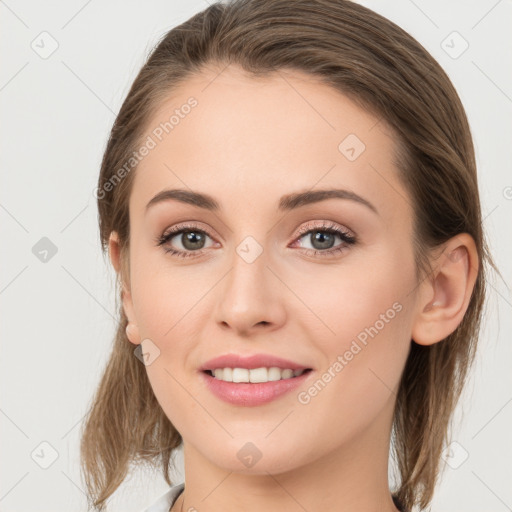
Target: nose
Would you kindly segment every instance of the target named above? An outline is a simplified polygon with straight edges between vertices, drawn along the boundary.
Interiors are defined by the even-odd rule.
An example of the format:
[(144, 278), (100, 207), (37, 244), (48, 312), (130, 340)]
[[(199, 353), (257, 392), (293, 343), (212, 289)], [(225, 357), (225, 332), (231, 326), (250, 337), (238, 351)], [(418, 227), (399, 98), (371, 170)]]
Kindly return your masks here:
[(286, 288), (276, 275), (276, 270), (269, 268), (269, 259), (264, 251), (252, 261), (234, 250), (230, 270), (217, 288), (215, 320), (224, 330), (233, 330), (234, 334), (240, 336), (249, 336), (264, 329), (268, 331), (280, 328), (285, 323), (286, 311), (283, 301)]

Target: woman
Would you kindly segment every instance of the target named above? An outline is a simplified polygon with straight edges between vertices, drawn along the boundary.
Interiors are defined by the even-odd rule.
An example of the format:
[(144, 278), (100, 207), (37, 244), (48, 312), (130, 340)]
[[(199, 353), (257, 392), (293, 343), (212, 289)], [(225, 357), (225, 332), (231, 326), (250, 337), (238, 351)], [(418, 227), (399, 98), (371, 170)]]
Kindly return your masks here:
[[(83, 469), (92, 506), (100, 510), (126, 477), (131, 461), (160, 464), (167, 483), (171, 454), (183, 443), (186, 482), (174, 486), (148, 511), (284, 510), (393, 511), (427, 507), (431, 501), (453, 412), (475, 353), (485, 289), (485, 262), (493, 265), (483, 234), (473, 144), (462, 104), (447, 75), (421, 45), (392, 22), (362, 6), (343, 0), (241, 0), (226, 4), (214, 4), (166, 34), (139, 73), (114, 123), (103, 160), (97, 190), (101, 241), (119, 277), (120, 318), (113, 351), (82, 432)], [(397, 483), (392, 491), (387, 478), (390, 452), (396, 465)]]

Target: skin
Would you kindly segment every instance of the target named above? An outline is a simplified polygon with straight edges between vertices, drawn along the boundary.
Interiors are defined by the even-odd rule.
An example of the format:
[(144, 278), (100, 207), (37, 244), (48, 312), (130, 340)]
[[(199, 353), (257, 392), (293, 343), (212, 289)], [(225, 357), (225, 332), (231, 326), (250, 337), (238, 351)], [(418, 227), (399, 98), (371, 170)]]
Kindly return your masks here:
[[(121, 259), (117, 234), (112, 232), (109, 249), (112, 263), (123, 278), (122, 301), (130, 323), (129, 340), (136, 345), (149, 338), (161, 353), (146, 369), (155, 395), (167, 416), (183, 437), (186, 489), (171, 510), (226, 511), (396, 511), (388, 485), (388, 455), (395, 396), (412, 341), (426, 345), (442, 341), (463, 319), (477, 274), (477, 251), (470, 235), (457, 235), (432, 256), (436, 278), (416, 282), (412, 242), (412, 200), (399, 179), (393, 161), (395, 138), (386, 125), (335, 90), (296, 70), (254, 79), (232, 65), (223, 71), (208, 69), (188, 80), (169, 96), (148, 125), (147, 135), (193, 95), (199, 104), (139, 163), (129, 203), (131, 236), (128, 269)], [(197, 370), (207, 359), (230, 352), (245, 354), (270, 353), (314, 368), (303, 386), (269, 403), (254, 407), (233, 406), (218, 399), (203, 384)], [(307, 405), (298, 402), (297, 392), (308, 390), (366, 328), (373, 325), (397, 302), (402, 308)], [(154, 241), (170, 227), (189, 220), (208, 233), (202, 255), (182, 259), (166, 254)], [(333, 198), (285, 212), (277, 211), (278, 200), (285, 193), (337, 187), (355, 192), (373, 204), (379, 213), (353, 200)], [(309, 249), (328, 251), (297, 231), (304, 226), (320, 229), (325, 220), (357, 236), (358, 242), (331, 256), (311, 255)], [(222, 205), (217, 214), (173, 200), (153, 206), (145, 213), (146, 204), (162, 189), (183, 188), (210, 194)], [(367, 148), (352, 162), (337, 147), (348, 134), (356, 134)], [(250, 264), (235, 250), (248, 235), (255, 239), (263, 252)], [(241, 463), (236, 453), (249, 441), (261, 452), (261, 459), (250, 468)], [(174, 249), (186, 250), (181, 234), (171, 240)], [(344, 242), (336, 236), (332, 246), (344, 246)]]

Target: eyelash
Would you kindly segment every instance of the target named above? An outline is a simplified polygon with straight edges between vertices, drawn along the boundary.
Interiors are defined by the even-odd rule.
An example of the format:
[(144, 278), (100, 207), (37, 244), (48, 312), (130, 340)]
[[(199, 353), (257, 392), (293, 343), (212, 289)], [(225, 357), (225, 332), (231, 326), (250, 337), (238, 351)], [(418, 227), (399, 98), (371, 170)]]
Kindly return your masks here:
[[(305, 235), (314, 232), (321, 232), (338, 235), (344, 243), (339, 246), (332, 249), (326, 250), (306, 249), (306, 254), (315, 256), (326, 257), (332, 256), (344, 250), (348, 247), (357, 243), (357, 238), (337, 226), (336, 224), (324, 221), (321, 225), (312, 226), (311, 224), (305, 226), (299, 230), (296, 240), (301, 238)], [(201, 233), (213, 238), (209, 233), (193, 224), (182, 224), (172, 228), (168, 232), (158, 236), (155, 240), (157, 246), (163, 246), (169, 241), (177, 235), (190, 231)], [(162, 247), (166, 253), (179, 258), (199, 257), (206, 249), (202, 249), (197, 251), (186, 251), (176, 250), (169, 247)]]

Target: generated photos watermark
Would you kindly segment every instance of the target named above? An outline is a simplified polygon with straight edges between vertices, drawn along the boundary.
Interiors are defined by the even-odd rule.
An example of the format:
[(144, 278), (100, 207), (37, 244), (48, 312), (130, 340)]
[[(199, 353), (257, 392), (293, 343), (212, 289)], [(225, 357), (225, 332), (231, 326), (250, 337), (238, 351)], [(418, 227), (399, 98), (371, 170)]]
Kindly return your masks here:
[(373, 339), (392, 320), (403, 308), (402, 304), (396, 302), (384, 313), (379, 315), (379, 319), (374, 322), (370, 327), (366, 327), (353, 339), (349, 348), (342, 354), (337, 356), (336, 360), (330, 365), (326, 371), (322, 373), (318, 379), (306, 390), (299, 392), (297, 396), (299, 403), (306, 405), (326, 387), (345, 367), (358, 354), (368, 345), (369, 339)]
[(161, 123), (153, 129), (144, 142), (110, 178), (99, 187), (94, 188), (93, 194), (96, 199), (103, 199), (107, 193), (112, 191), (132, 169), (136, 167), (163, 139), (167, 135), (172, 132), (187, 115), (189, 115), (193, 108), (197, 106), (198, 102), (194, 97), (190, 97), (184, 104), (174, 110), (174, 114), (170, 116), (168, 120)]

